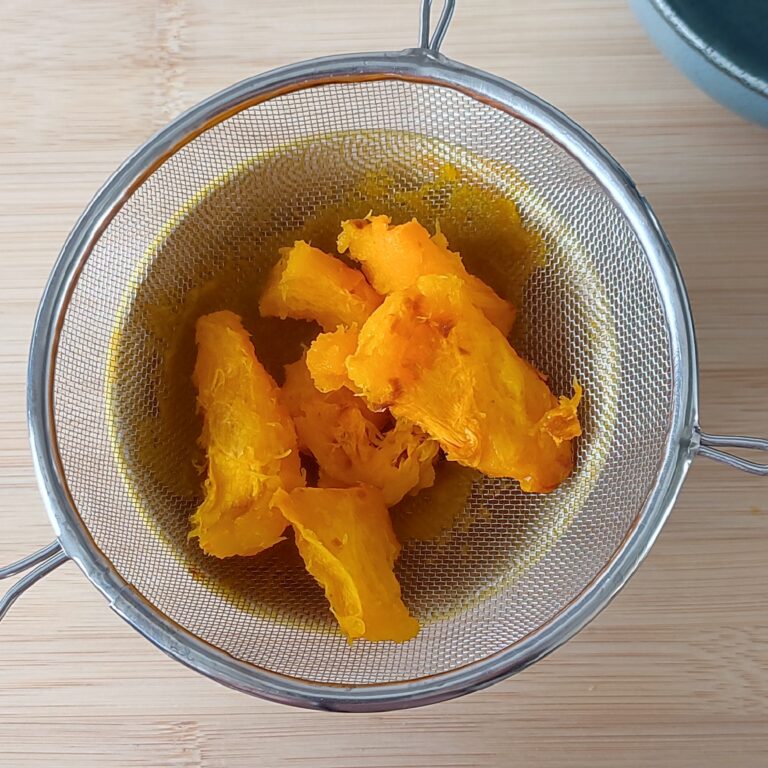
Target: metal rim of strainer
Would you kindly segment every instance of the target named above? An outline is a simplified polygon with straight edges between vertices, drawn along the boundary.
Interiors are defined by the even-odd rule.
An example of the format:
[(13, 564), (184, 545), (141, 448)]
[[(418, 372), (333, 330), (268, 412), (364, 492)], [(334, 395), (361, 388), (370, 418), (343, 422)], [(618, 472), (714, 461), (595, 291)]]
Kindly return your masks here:
[[(693, 321), (682, 278), (670, 245), (652, 211), (625, 171), (588, 133), (555, 108), (515, 84), (444, 57), (438, 52), (452, 15), (455, 0), (448, 0), (430, 38), (430, 0), (423, 0), (419, 47), (396, 53), (353, 54), (306, 61), (242, 81), (208, 98), (173, 121), (132, 154), (95, 195), (65, 242), (42, 297), (32, 337), (28, 374), (28, 422), (35, 470), (57, 541), (0, 571), (0, 579), (31, 569), (0, 599), (0, 619), (23, 590), (69, 559), (73, 559), (121, 617), (160, 649), (191, 668), (230, 687), (277, 702), (318, 709), (349, 711), (375, 711), (419, 706), (455, 697), (484, 687), (521, 670), (555, 650), (596, 616), (623, 586), (650, 549), (671, 510), (692, 459), (698, 453), (756, 474), (768, 474), (768, 466), (729, 455), (717, 448), (734, 447), (768, 450), (768, 441), (753, 438), (712, 436), (701, 432), (698, 425), (697, 369)], [(667, 447), (660, 461), (657, 483), (620, 548), (580, 595), (544, 625), (506, 649), (462, 667), (415, 680), (355, 686), (310, 683), (249, 665), (210, 645), (164, 615), (125, 581), (97, 546), (77, 513), (58, 452), (53, 414), (53, 386), (57, 346), (68, 304), (80, 273), (98, 238), (135, 189), (165, 160), (206, 129), (248, 107), (287, 92), (320, 85), (379, 79), (415, 81), (454, 89), (507, 112), (533, 126), (575, 158), (593, 176), (623, 214), (642, 245), (656, 280), (670, 335), (673, 372), (673, 406)]]

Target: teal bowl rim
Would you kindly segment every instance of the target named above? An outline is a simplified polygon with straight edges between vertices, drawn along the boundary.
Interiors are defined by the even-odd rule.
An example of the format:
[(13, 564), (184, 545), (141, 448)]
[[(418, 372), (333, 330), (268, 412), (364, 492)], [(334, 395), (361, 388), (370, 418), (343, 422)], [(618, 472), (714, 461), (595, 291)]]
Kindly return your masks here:
[(768, 81), (752, 74), (707, 43), (703, 38), (693, 31), (689, 25), (681, 19), (677, 12), (671, 8), (666, 0), (648, 0), (672, 29), (688, 44), (726, 75), (736, 80), (744, 86), (761, 95), (768, 97)]

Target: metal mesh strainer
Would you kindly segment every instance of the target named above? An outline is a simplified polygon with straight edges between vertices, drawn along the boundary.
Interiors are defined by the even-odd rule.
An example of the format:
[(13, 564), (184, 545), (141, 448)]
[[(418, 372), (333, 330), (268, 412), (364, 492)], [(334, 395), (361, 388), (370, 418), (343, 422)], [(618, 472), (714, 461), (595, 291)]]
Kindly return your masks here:
[[(43, 563), (7, 594), (2, 610), (33, 580), (71, 556), (128, 621), (162, 648), (199, 671), (243, 690), (294, 704), (342, 709), (371, 709), (420, 704), (465, 692), (522, 668), (556, 647), (593, 616), (627, 579), (654, 539), (671, 507), (690, 460), (697, 450), (763, 473), (766, 467), (726, 457), (707, 445), (735, 443), (702, 435), (697, 428), (695, 362), (690, 314), (671, 251), (652, 214), (626, 175), (593, 140), (561, 114), (518, 87), (443, 58), (437, 52), (453, 8), (449, 1), (429, 44), (429, 3), (424, 0), (421, 48), (401, 53), (340, 57), (301, 64), (235, 85), (179, 118), (131, 157), (94, 199), (66, 243), (41, 305), (30, 362), (30, 422), (35, 458), (59, 542), (0, 573), (1, 577)], [(193, 471), (198, 426), (189, 376), (193, 355), (191, 327), (200, 312), (226, 307), (241, 312), (276, 369), (299, 341), (303, 327), (260, 322), (255, 311), (260, 282), (277, 257), (276, 247), (309, 230), (322, 241), (325, 221), (398, 208), (413, 190), (426, 189), (447, 162), (481, 191), (517, 201), (527, 228), (536, 233), (547, 256), (525, 282), (518, 347), (564, 392), (575, 375), (587, 392), (576, 472), (555, 494), (524, 495), (511, 483), (487, 479), (476, 481), (464, 511), (437, 540), (407, 542), (398, 567), (406, 601), (425, 625), (418, 638), (404, 645), (345, 642), (331, 621), (321, 591), (304, 571), (288, 542), (259, 557), (212, 561), (186, 540), (189, 515), (199, 502), (199, 481)], [(447, 198), (434, 191), (425, 202), (434, 217), (460, 233), (456, 247), (502, 290), (520, 278), (522, 253), (482, 253), (485, 221), (456, 218)], [(765, 449), (766, 443), (737, 437), (736, 444)]]

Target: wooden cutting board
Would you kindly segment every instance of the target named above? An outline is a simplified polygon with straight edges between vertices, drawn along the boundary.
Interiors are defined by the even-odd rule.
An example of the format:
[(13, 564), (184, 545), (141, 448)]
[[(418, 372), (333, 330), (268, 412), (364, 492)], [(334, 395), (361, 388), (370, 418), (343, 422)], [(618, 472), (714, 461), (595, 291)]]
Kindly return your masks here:
[[(421, 710), (369, 716), (328, 715), (288, 709), (226, 690), (167, 659), (114, 615), (73, 564), (66, 565), (23, 597), (0, 626), (0, 766), (299, 766), (591, 766), (765, 766), (768, 760), (768, 479), (749, 477), (700, 459), (696, 462), (668, 525), (647, 561), (620, 597), (580, 635), (540, 665), (483, 693)], [(25, 362), (35, 308), (58, 248), (95, 189), (129, 152), (175, 114), (231, 82), (298, 59), (347, 51), (400, 48), (416, 43), (417, 0), (387, 0), (377, 3), (295, 0), (133, 0), (4, 0), (0, 30), (0, 563), (6, 564), (53, 538), (33, 477), (25, 425)], [(521, 83), (568, 112), (610, 149), (651, 200), (678, 253), (697, 321), (700, 358), (702, 423), (708, 431), (768, 435), (768, 132), (743, 122), (698, 92), (653, 49), (621, 0), (461, 0), (443, 52)]]

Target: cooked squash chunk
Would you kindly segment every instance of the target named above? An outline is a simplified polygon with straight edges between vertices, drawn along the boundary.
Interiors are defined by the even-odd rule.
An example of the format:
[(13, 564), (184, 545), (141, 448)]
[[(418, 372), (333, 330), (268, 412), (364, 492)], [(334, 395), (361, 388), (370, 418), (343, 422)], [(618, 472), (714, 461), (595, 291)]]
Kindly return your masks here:
[(363, 486), (352, 489), (299, 488), (290, 493), (279, 491), (274, 496), (275, 503), (294, 529), (297, 546), (308, 571), (324, 589), (332, 611), (348, 640), (363, 638), (372, 641), (408, 641), (419, 632), (419, 624), (402, 602), (400, 586), (393, 572), (394, 563), (400, 551), (383, 498), (376, 489)]
[(410, 423), (398, 422), (388, 430), (392, 418), (386, 413), (373, 413), (366, 407), (364, 401), (345, 388), (329, 393), (322, 393), (315, 387), (304, 359), (286, 367), (286, 377), (282, 392), (283, 399), (296, 427), (300, 448), (311, 453), (318, 463), (322, 485), (328, 487), (347, 487), (362, 483), (380, 489), (388, 506), (395, 504), (407, 494), (429, 486), (434, 482), (434, 463), (439, 447), (418, 427)]
[(503, 335), (473, 303), (470, 291), (462, 279), (451, 275), (427, 275), (419, 278), (413, 287), (390, 294), (360, 330), (358, 349), (346, 362), (349, 376), (372, 408), (388, 407), (396, 418), (412, 421), (440, 442), (448, 458), (493, 476), (516, 478), (525, 492), (550, 492), (572, 472), (573, 460), (570, 439), (581, 433), (576, 411), (581, 393), (559, 403), (534, 367), (518, 356)]
[(286, 408), (280, 403), (278, 387), (256, 358), (251, 341), (238, 316), (226, 310), (201, 317), (196, 323), (197, 358), (193, 376), (199, 409), (203, 412), (203, 430), (200, 441), (207, 454), (207, 475), (204, 485), (204, 500), (192, 517), (191, 537), (197, 538), (205, 553), (221, 558), (237, 555), (254, 555), (281, 540), (287, 523), (281, 514), (270, 502), (274, 493), (280, 487), (290, 490), (303, 484), (295, 431)]
[(335, 330), (338, 325), (362, 324), (370, 314), (381, 302), (381, 298), (371, 287), (362, 273), (345, 265), (342, 261), (302, 241), (297, 241), (292, 248), (281, 249), (281, 258), (272, 270), (258, 306), (262, 315), (316, 321), (327, 331)]
[(307, 351), (307, 364), (316, 388), (322, 392), (331, 392), (343, 387), (354, 388), (347, 374), (346, 367), (346, 358), (356, 351), (358, 336), (358, 329), (355, 325), (350, 327), (339, 326), (336, 331), (319, 334), (313, 341)]
[(434, 462), (438, 454), (439, 446), (437, 442), (429, 438), (419, 427), (400, 420), (387, 432), (376, 434), (370, 445), (362, 445), (351, 458), (353, 465), (349, 472), (339, 472), (340, 467), (319, 462), (319, 487), (347, 487), (365, 483), (380, 489), (387, 505), (392, 506), (408, 495), (414, 494), (433, 485), (435, 478)]
[(582, 431), (577, 412), (583, 393), (583, 387), (575, 380), (573, 381), (574, 393), (573, 397), (560, 396), (558, 405), (545, 413), (539, 423), (539, 428), (550, 434), (556, 443), (572, 440), (581, 435)]
[(363, 271), (377, 292), (383, 294), (412, 287), (420, 276), (430, 274), (458, 276), (465, 284), (471, 300), (505, 336), (510, 332), (516, 313), (512, 305), (498, 296), (488, 285), (465, 269), (459, 254), (449, 250), (446, 238), (439, 231), (434, 237), (416, 220), (392, 227), (389, 216), (369, 216), (365, 219), (356, 219), (343, 222), (337, 245), (340, 253), (349, 252), (351, 257), (362, 264)]

